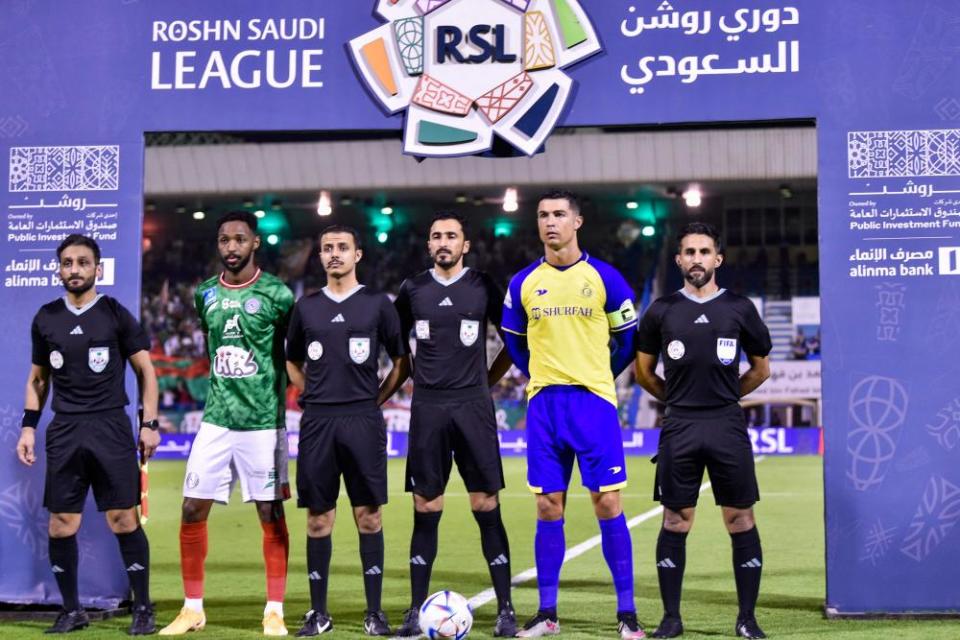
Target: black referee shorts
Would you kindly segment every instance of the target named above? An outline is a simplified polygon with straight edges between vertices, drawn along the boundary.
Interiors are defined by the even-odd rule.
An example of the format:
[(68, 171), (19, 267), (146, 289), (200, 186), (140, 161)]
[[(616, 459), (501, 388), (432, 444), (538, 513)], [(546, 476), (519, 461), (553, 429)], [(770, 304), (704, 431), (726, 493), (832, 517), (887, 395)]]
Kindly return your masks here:
[(488, 390), (483, 388), (461, 391), (439, 391), (415, 389), (412, 402), (405, 489), (427, 499), (432, 499), (444, 493), (454, 460), (468, 492), (497, 493), (505, 486), (493, 403)]
[(122, 408), (101, 412), (78, 414), (56, 414), (46, 431), (46, 451), (47, 461), (44, 496), (44, 507), (52, 513), (82, 513), (88, 490), (92, 486), (97, 509), (101, 511), (132, 508), (140, 503), (140, 478), (136, 446), (129, 418)]
[(659, 443), (654, 498), (673, 511), (696, 506), (705, 467), (708, 472), (716, 503), (722, 506), (738, 508), (749, 508), (760, 499), (755, 472), (752, 448), (741, 408), (736, 404), (726, 408), (701, 410), (669, 408), (664, 420)]
[(381, 506), (387, 503), (387, 478), (386, 427), (381, 413), (373, 400), (335, 405), (308, 405), (304, 412), (300, 427), (297, 475), (298, 506), (319, 513), (323, 513), (335, 508), (340, 490), (340, 478), (342, 474), (351, 506)]

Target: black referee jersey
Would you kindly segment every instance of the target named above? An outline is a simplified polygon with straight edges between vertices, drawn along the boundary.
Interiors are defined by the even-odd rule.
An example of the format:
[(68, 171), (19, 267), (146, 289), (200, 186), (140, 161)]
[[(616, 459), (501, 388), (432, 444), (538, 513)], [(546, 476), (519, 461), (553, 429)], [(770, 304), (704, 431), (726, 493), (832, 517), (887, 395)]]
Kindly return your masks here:
[(637, 329), (637, 351), (652, 355), (661, 354), (664, 363), (666, 387), (666, 404), (671, 407), (686, 408), (707, 408), (727, 406), (739, 402), (739, 365), (742, 351), (751, 356), (763, 357), (769, 354), (772, 346), (768, 329), (761, 319), (753, 303), (747, 298), (722, 289), (709, 298), (699, 299), (681, 290), (654, 301), (645, 313)]
[(89, 413), (125, 407), (128, 403), (125, 387), (125, 364), (130, 355), (150, 348), (149, 339), (139, 323), (128, 310), (112, 297), (99, 293), (94, 300), (79, 309), (67, 303), (66, 298), (56, 300), (41, 307), (32, 322), (32, 364), (49, 368), (53, 385), (52, 409), (57, 413)]
[(501, 322), (504, 293), (487, 274), (465, 268), (450, 280), (441, 279), (432, 268), (404, 281), (395, 302), (405, 338), (413, 334), (417, 345), (413, 375), (415, 388), (435, 390), (454, 390), (487, 387), (488, 367), (486, 349), (487, 325), (491, 322), (498, 328)]
[(331, 293), (326, 289), (301, 298), (294, 306), (287, 335), (286, 357), (289, 362), (305, 362), (305, 389), (300, 398), (300, 406), (339, 404), (375, 400), (379, 391), (378, 356), (381, 345), (392, 359), (404, 355), (408, 352), (396, 311), (386, 294), (371, 291), (361, 285), (341, 297)]

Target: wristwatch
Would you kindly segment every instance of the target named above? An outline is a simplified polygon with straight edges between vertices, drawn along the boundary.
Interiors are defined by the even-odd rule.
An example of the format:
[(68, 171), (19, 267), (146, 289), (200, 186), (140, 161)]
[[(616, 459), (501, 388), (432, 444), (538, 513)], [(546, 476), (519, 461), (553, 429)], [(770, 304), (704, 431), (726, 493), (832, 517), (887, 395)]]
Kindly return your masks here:
[(158, 431), (160, 425), (158, 419), (154, 419), (149, 421), (143, 421), (141, 424), (141, 428), (146, 428), (150, 429), (154, 431)]

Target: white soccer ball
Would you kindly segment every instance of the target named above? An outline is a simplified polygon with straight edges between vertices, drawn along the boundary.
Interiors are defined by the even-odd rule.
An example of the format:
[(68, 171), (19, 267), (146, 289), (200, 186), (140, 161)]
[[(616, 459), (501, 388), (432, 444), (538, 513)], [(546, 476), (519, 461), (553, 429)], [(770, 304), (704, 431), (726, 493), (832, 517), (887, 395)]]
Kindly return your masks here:
[(465, 597), (458, 593), (444, 590), (434, 593), (427, 598), (421, 607), (419, 613), (419, 622), (422, 632), (431, 640), (439, 638), (453, 638), (457, 640), (461, 640), (467, 636), (472, 626), (473, 621), (472, 610), (469, 603)]

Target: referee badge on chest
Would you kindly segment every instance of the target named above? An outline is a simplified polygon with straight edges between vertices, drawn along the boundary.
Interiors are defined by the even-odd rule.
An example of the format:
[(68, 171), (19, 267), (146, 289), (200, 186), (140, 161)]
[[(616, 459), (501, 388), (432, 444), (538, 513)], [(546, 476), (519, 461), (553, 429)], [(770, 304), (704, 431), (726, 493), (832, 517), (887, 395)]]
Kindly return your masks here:
[(64, 361), (63, 356), (60, 351), (56, 350), (52, 350), (49, 355), (49, 361), (52, 368), (58, 370), (63, 367)]
[(415, 324), (416, 338), (419, 340), (430, 340), (430, 325), (429, 320), (417, 320)]
[(322, 344), (318, 341), (312, 341), (308, 346), (307, 350), (307, 354), (310, 359), (314, 361), (318, 360), (322, 357), (323, 353), (323, 348)]
[(479, 321), (473, 320), (469, 320), (463, 319), (460, 324), (460, 339), (463, 345), (468, 347), (473, 345), (477, 340), (479, 333)]
[(88, 364), (91, 370), (96, 373), (100, 373), (104, 371), (109, 362), (109, 347), (91, 347), (88, 351)]
[(357, 337), (349, 339), (349, 353), (352, 360), (357, 364), (362, 364), (367, 361), (370, 355), (370, 337)]
[(718, 338), (716, 350), (718, 359), (720, 360), (723, 365), (729, 365), (736, 359), (737, 345), (737, 339), (731, 338)]

